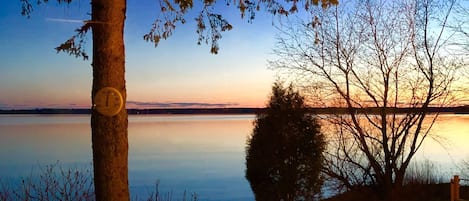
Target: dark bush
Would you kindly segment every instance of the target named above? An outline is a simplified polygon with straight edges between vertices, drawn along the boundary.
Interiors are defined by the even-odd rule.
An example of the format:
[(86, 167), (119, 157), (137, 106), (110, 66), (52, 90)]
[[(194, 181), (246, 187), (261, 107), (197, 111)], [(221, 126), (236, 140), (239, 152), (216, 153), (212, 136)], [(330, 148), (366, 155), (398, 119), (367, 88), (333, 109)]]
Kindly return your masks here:
[(323, 162), (323, 152), (325, 147), (324, 138), (320, 131), (320, 127), (314, 115), (309, 113), (305, 104), (304, 99), (291, 85), (287, 88), (283, 88), (282, 83), (275, 83), (272, 89), (272, 94), (264, 114), (258, 114), (254, 124), (254, 129), (251, 136), (247, 139), (246, 156), (246, 177), (249, 182), (254, 193), (257, 201), (265, 201), (282, 200), (286, 201), (301, 200), (312, 200), (319, 194), (322, 181), (320, 177), (320, 173)]

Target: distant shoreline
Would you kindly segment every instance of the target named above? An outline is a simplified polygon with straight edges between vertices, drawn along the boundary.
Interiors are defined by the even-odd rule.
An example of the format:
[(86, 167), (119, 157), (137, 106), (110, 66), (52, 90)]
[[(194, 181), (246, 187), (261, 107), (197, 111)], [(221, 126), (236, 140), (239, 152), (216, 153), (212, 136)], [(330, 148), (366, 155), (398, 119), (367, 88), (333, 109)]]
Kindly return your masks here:
[[(264, 112), (265, 108), (160, 108), (156, 109), (127, 109), (129, 115), (148, 114), (171, 114), (175, 115), (182, 114), (256, 114)], [(40, 109), (32, 109), (10, 110), (0, 110), (0, 114), (91, 114), (91, 109), (71, 109), (49, 108), (42, 108)], [(330, 107), (332, 108), (309, 108), (311, 113), (320, 114), (346, 114), (351, 112), (360, 113), (379, 114), (382, 110), (382, 108), (354, 108), (350, 110), (346, 108)], [(463, 114), (469, 114), (469, 106), (459, 106), (457, 107), (431, 107), (423, 112), (429, 113)], [(386, 108), (386, 113), (392, 114), (394, 113), (399, 114), (417, 112), (422, 112), (422, 111), (412, 108)]]

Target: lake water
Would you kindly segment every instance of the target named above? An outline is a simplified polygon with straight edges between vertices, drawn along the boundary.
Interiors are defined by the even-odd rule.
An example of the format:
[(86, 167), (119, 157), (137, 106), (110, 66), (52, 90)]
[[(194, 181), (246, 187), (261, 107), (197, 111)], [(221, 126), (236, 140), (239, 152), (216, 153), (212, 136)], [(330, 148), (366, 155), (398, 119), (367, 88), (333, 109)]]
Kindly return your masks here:
[[(191, 192), (198, 192), (199, 200), (242, 201), (253, 200), (252, 192), (247, 181), (244, 177), (245, 166), (244, 161), (244, 153), (246, 138), (251, 132), (254, 115), (129, 115), (129, 180), (132, 196), (145, 197), (149, 192), (153, 191), (156, 180), (160, 180), (160, 192), (173, 192), (175, 196), (183, 194), (184, 190)], [(90, 115), (0, 115), (0, 178), (4, 180), (13, 181), (30, 174), (37, 167), (53, 164), (59, 161), (62, 165), (81, 166), (91, 168), (92, 155), (91, 150)], [(459, 163), (469, 157), (469, 115), (442, 115), (434, 126), (433, 132), (445, 137), (437, 142), (431, 139), (427, 140), (422, 149), (417, 155), (417, 159), (422, 160), (428, 159), (437, 163), (446, 175), (460, 174)], [(445, 147), (440, 146), (442, 142)]]

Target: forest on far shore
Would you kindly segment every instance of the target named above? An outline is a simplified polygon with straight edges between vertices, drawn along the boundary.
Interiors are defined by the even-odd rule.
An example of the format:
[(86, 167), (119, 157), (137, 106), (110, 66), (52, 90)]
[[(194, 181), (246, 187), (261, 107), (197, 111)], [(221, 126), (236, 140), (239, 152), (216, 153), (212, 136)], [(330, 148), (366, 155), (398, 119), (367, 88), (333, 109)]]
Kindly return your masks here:
[[(199, 114), (255, 114), (264, 112), (265, 108), (159, 108), (157, 109), (127, 109), (128, 114)], [(40, 109), (31, 109), (9, 110), (0, 110), (0, 114), (91, 114), (91, 109), (71, 109), (49, 108), (42, 108)], [(425, 110), (425, 112), (430, 113), (463, 114), (469, 114), (469, 106), (448, 107), (430, 107)], [(349, 113), (350, 108), (329, 107), (327, 108), (309, 108), (310, 112), (316, 114), (344, 114)], [(386, 109), (389, 114), (398, 113), (421, 112), (414, 108), (392, 108), (390, 107)], [(382, 108), (377, 108), (371, 107), (369, 108), (355, 108), (353, 109), (355, 113), (367, 113), (371, 114), (380, 112)]]

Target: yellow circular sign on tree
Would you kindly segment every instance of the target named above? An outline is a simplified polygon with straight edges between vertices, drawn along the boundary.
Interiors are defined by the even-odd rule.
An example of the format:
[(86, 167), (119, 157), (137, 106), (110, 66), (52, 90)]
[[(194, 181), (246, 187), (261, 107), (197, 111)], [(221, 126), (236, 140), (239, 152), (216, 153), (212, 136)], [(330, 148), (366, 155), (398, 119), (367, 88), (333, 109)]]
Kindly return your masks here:
[(94, 100), (94, 108), (101, 114), (105, 116), (113, 116), (118, 114), (121, 110), (123, 106), (123, 98), (121, 94), (117, 89), (110, 87), (104, 87), (99, 90), (95, 95)]

